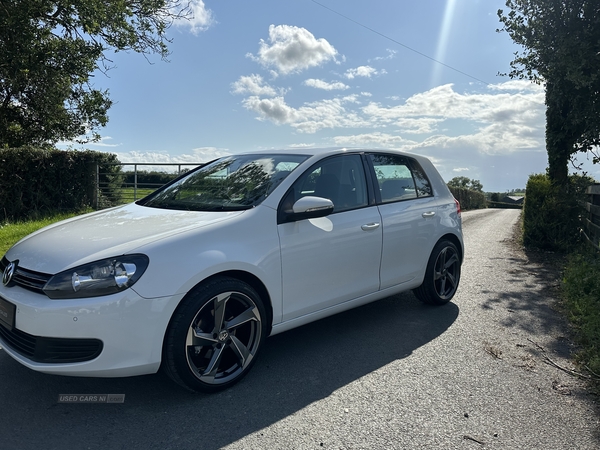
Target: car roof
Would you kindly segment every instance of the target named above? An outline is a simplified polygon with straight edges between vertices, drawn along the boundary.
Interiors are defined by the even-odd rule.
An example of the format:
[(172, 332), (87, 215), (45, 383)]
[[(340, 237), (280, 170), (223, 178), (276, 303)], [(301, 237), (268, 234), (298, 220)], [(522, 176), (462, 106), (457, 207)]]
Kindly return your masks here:
[(285, 154), (289, 154), (313, 156), (330, 156), (345, 153), (349, 153), (372, 152), (394, 154), (411, 157), (422, 158), (424, 157), (420, 155), (391, 149), (381, 149), (357, 147), (328, 147), (324, 148), (308, 147), (302, 147), (298, 148), (276, 149), (265, 150), (242, 151), (236, 154)]

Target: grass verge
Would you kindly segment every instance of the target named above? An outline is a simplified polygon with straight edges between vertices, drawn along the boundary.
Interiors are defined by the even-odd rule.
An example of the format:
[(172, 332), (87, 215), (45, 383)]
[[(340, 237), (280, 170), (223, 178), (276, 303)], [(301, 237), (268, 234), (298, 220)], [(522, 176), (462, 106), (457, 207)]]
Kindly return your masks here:
[(41, 219), (20, 222), (0, 224), (0, 258), (7, 252), (10, 247), (24, 237), (43, 227), (62, 220), (91, 211), (86, 210), (77, 212), (54, 214)]
[(576, 329), (578, 342), (581, 346), (581, 350), (577, 356), (578, 362), (596, 375), (600, 375), (600, 253), (591, 249), (585, 249), (574, 252), (570, 255), (565, 269), (563, 281), (563, 293), (569, 317)]

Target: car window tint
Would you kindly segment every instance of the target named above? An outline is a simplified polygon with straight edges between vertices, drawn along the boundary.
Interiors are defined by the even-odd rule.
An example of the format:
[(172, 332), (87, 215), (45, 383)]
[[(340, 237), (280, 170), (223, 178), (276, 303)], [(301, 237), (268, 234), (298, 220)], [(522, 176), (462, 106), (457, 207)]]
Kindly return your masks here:
[(413, 199), (432, 195), (431, 186), (420, 165), (413, 159), (398, 155), (382, 154), (372, 154), (370, 155), (374, 168), (382, 203)]
[(330, 199), (334, 205), (334, 212), (339, 212), (366, 206), (368, 202), (366, 182), (361, 155), (345, 155), (326, 159), (316, 164), (306, 171), (296, 182), (282, 203), (282, 208), (289, 210), (295, 201), (306, 196), (315, 196)]

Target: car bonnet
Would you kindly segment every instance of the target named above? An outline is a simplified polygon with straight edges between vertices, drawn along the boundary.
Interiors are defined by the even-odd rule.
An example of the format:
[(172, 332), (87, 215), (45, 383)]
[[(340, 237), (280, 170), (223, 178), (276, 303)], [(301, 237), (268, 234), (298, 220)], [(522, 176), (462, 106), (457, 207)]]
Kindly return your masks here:
[(19, 260), (19, 266), (35, 271), (52, 274), (89, 262), (135, 252), (137, 248), (149, 243), (188, 231), (223, 221), (240, 215), (244, 211), (224, 212), (212, 212), (178, 211), (152, 208), (131, 204), (125, 206), (86, 215), (48, 226), (26, 237), (20, 241), (7, 252), (6, 257), (9, 261)]

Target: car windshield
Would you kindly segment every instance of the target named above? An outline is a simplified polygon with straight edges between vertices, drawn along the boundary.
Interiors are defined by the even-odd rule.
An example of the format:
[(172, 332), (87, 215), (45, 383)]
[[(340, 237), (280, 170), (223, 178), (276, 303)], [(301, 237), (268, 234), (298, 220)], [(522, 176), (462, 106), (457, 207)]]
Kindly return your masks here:
[(259, 204), (308, 156), (300, 155), (262, 154), (260, 155), (237, 155), (225, 157), (212, 162), (202, 167), (166, 186), (138, 202), (139, 205), (158, 208), (197, 211), (228, 211), (249, 209)]

